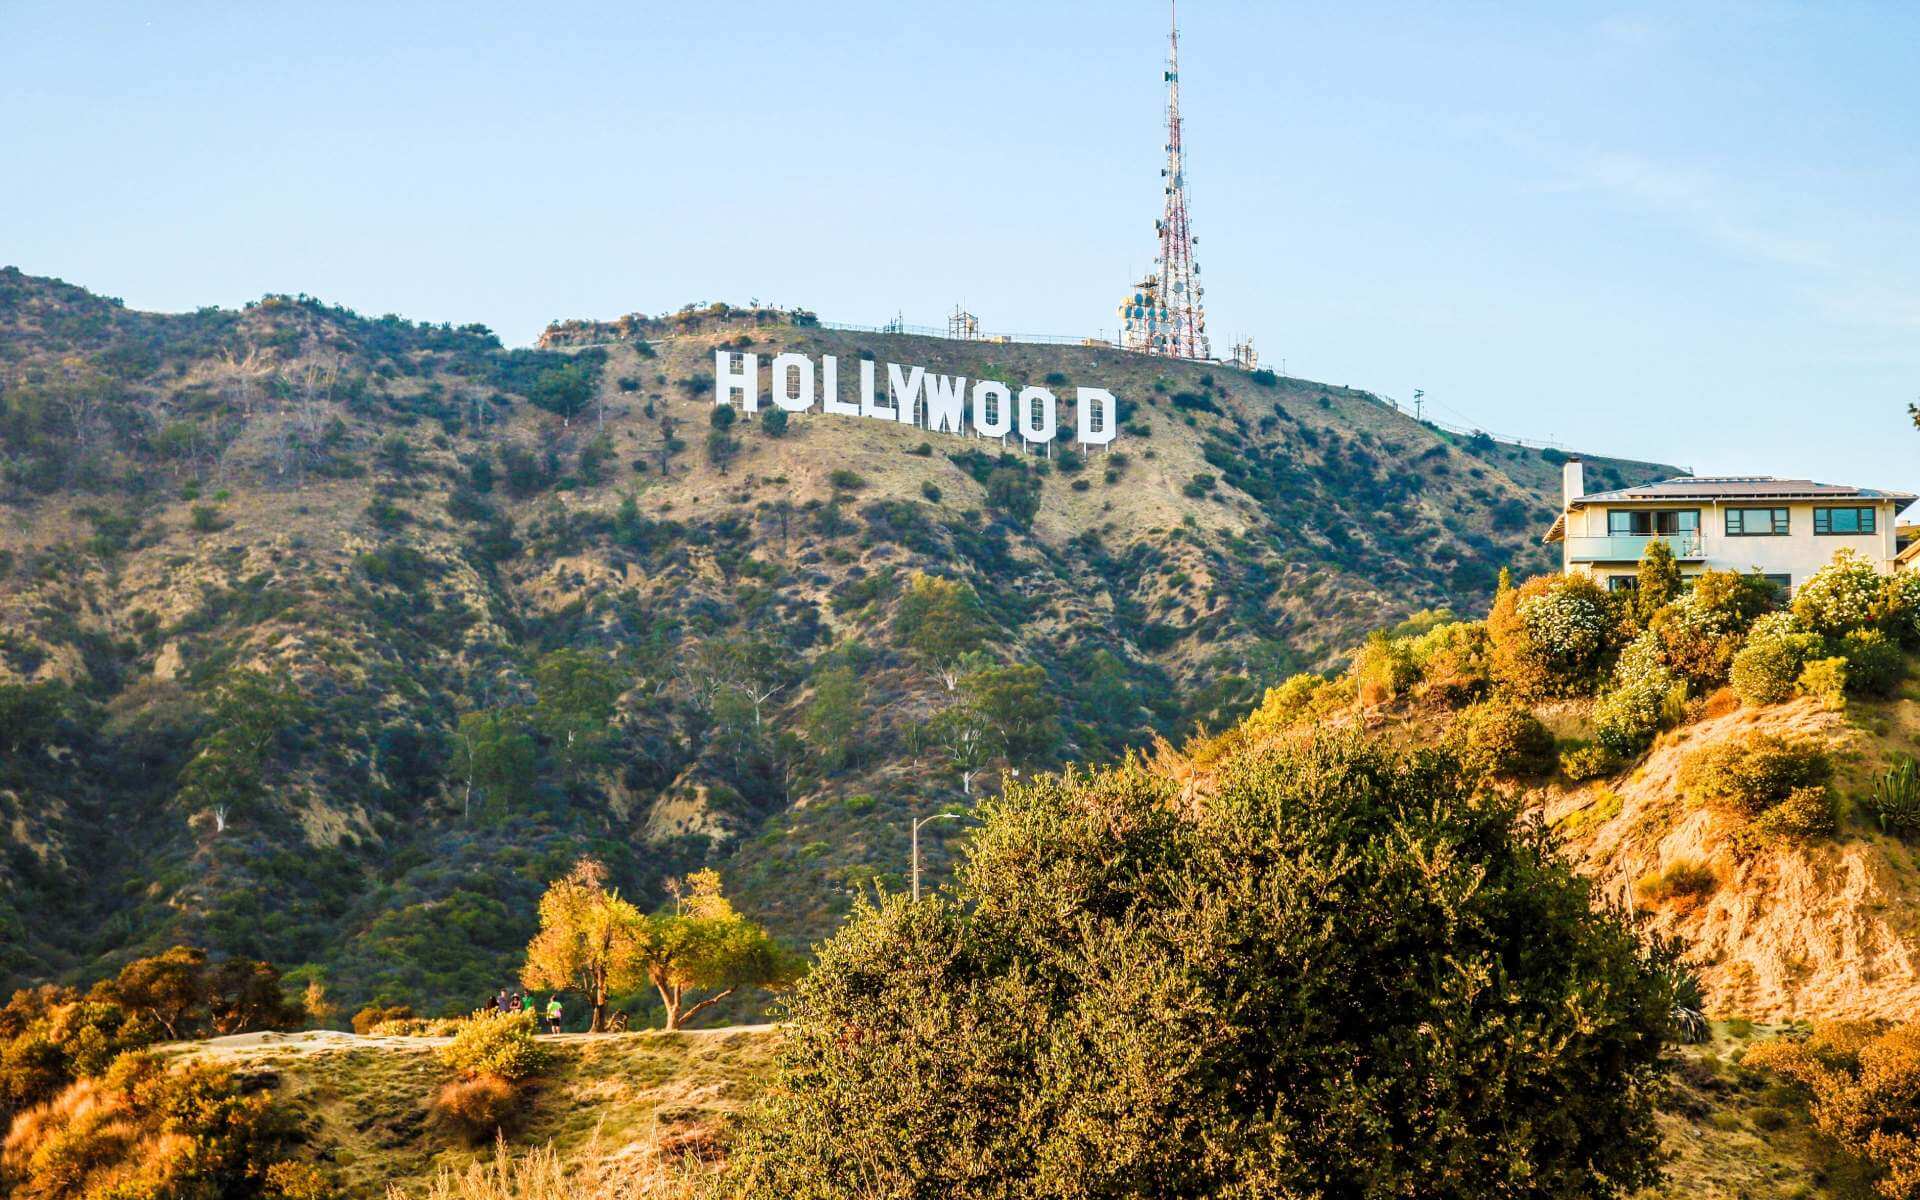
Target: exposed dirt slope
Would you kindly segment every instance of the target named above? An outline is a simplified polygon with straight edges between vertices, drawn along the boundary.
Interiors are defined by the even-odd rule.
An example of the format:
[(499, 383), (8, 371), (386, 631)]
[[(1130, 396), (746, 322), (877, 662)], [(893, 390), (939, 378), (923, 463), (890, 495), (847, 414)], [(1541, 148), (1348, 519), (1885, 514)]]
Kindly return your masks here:
[(1811, 699), (1757, 709), (1746, 708), (1667, 732), (1637, 769), (1620, 778), (1549, 793), (1544, 812), (1567, 836), (1568, 846), (1612, 900), (1631, 907), (1637, 879), (1682, 860), (1708, 866), (1720, 884), (1705, 901), (1685, 911), (1662, 907), (1646, 916), (1653, 929), (1681, 937), (1692, 947), (1713, 1012), (1765, 1019), (1908, 1018), (1920, 1010), (1920, 873), (1912, 846), (1878, 832), (1856, 814), (1843, 811), (1839, 837), (1742, 856), (1733, 845), (1733, 818), (1683, 803), (1675, 779), (1684, 757), (1709, 743), (1763, 732), (1815, 740), (1827, 745), (1839, 768), (1836, 786), (1844, 809), (1869, 786), (1869, 777), (1895, 755), (1913, 753), (1920, 742), (1920, 700), (1906, 698), (1884, 703), (1855, 700), (1846, 712), (1827, 712)]

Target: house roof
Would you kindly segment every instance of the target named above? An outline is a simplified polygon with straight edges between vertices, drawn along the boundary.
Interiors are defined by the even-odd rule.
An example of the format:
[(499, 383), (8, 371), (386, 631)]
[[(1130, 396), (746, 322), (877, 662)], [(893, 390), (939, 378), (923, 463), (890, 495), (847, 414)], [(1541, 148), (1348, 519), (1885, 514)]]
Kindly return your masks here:
[[(1914, 494), (1880, 489), (1827, 484), (1805, 479), (1784, 479), (1767, 476), (1738, 476), (1720, 477), (1680, 476), (1633, 487), (1588, 494), (1569, 500), (1542, 540), (1547, 543), (1557, 542), (1565, 535), (1565, 513), (1595, 503), (1744, 500), (1847, 499), (1894, 502), (1898, 513), (1917, 498)], [(1902, 553), (1900, 561), (1920, 561), (1920, 554)], [(1920, 542), (1907, 550), (1913, 552)]]
[(1639, 486), (1584, 495), (1567, 502), (1570, 509), (1597, 502), (1765, 499), (1859, 499), (1897, 502), (1903, 506), (1916, 500), (1914, 494), (1871, 488), (1827, 484), (1805, 479), (1785, 479), (1766, 476), (1699, 477), (1680, 476)]

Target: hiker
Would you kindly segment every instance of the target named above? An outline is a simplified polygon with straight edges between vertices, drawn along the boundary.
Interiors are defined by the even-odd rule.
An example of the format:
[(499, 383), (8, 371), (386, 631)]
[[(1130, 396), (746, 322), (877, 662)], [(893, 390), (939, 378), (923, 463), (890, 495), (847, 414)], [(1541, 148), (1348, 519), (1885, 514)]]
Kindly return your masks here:
[(498, 996), (490, 996), (483, 1005), (481, 1011), (485, 1014), (492, 1014), (498, 1011)]
[(509, 990), (503, 987), (497, 994), (495, 1007), (497, 1011), (503, 1014), (508, 1011), (509, 1003)]
[(526, 1008), (525, 1000), (521, 992), (515, 991), (511, 998), (511, 1011), (513, 1015), (518, 1016), (524, 1012)]
[(561, 1026), (563, 1010), (559, 996), (556, 992), (550, 999), (546, 1007), (546, 1016), (551, 1034), (558, 1035), (561, 1031)]

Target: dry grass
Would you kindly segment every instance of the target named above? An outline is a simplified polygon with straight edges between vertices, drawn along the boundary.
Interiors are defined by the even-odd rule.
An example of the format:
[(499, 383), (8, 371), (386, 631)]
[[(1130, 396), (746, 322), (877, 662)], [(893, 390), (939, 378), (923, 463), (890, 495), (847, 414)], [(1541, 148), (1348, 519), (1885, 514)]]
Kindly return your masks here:
[[(665, 1034), (655, 1031), (613, 1035), (565, 1035), (539, 1039), (552, 1058), (543, 1073), (525, 1086), (513, 1145), (550, 1148), (577, 1181), (625, 1171), (641, 1179), (698, 1179), (708, 1171), (732, 1121), (761, 1088), (778, 1035), (769, 1026)], [(473, 1167), (497, 1168), (497, 1149), (435, 1121), (428, 1104), (449, 1077), (436, 1055), (444, 1038), (353, 1038), (336, 1034), (241, 1045), (184, 1044), (170, 1052), (208, 1058), (244, 1070), (270, 1072), (276, 1077), (276, 1098), (299, 1112), (309, 1138), (305, 1153), (333, 1164), (348, 1196), (376, 1200), (396, 1188), (408, 1196), (422, 1196), (443, 1176), (463, 1187)], [(657, 1190), (649, 1192), (556, 1192), (551, 1195), (666, 1197), (683, 1193)], [(544, 1195), (550, 1193), (478, 1193), (473, 1195)]]
[(569, 1159), (550, 1145), (515, 1153), (503, 1140), (496, 1143), (492, 1157), (457, 1168), (442, 1166), (427, 1183), (413, 1188), (389, 1186), (386, 1200), (687, 1200), (714, 1195), (714, 1170), (654, 1156), (649, 1160), (630, 1157), (611, 1160), (589, 1151)]

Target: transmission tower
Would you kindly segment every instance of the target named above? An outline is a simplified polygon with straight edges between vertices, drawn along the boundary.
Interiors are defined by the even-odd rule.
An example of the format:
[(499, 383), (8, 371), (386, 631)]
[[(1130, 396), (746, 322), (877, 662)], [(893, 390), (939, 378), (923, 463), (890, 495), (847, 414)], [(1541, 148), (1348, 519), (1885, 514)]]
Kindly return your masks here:
[(1121, 309), (1123, 347), (1140, 352), (1192, 359), (1211, 358), (1198, 267), (1194, 257), (1185, 174), (1179, 87), (1177, 10), (1170, 3), (1170, 42), (1165, 81), (1168, 87), (1166, 165), (1163, 171), (1165, 202), (1163, 216), (1155, 225), (1159, 238), (1158, 271), (1140, 282)]

